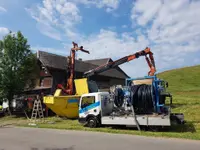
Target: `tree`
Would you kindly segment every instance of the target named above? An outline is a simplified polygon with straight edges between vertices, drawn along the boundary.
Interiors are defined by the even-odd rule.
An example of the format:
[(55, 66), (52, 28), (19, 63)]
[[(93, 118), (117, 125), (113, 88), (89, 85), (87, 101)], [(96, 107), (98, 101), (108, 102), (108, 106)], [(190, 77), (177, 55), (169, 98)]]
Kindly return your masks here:
[(34, 79), (36, 78), (37, 74), (37, 62), (36, 55), (32, 53), (30, 49), (30, 45), (28, 44), (28, 40), (24, 37), (20, 31), (18, 31), (15, 35), (11, 32), (2, 39), (4, 40), (0, 40), (0, 97), (1, 101), (4, 98), (8, 100), (9, 102), (9, 107), (10, 105), (11, 99), (12, 101), (14, 95), (18, 95), (19, 94), (25, 90), (25, 88), (31, 88), (33, 87), (35, 82)]

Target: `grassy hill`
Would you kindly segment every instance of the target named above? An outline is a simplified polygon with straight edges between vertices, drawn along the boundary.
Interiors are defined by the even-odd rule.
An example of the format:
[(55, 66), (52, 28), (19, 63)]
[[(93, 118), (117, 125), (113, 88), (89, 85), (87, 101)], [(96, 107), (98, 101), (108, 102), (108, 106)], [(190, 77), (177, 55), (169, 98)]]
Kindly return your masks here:
[(172, 111), (175, 112), (179, 112), (184, 113), (186, 121), (187, 121), (186, 125), (177, 129), (177, 131), (188, 132), (193, 132), (193, 134), (186, 134), (187, 136), (191, 136), (198, 137), (199, 140), (200, 138), (200, 65), (196, 66), (188, 67), (183, 68), (166, 71), (159, 74), (157, 76), (169, 82), (169, 86), (168, 90), (173, 96), (173, 107)]
[(166, 71), (159, 74), (158, 75), (159, 78), (163, 78), (163, 79), (168, 81), (169, 83), (169, 90), (173, 92), (197, 92), (199, 91), (200, 93), (200, 65), (196, 66), (188, 67), (183, 68)]

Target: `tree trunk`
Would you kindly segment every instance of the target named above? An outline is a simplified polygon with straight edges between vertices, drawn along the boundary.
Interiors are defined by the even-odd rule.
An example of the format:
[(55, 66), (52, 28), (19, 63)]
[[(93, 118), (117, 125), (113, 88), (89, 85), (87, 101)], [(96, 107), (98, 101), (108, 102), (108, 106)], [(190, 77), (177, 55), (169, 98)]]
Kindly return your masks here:
[(11, 114), (12, 111), (12, 106), (11, 108), (13, 98), (13, 94), (9, 94), (11, 95), (8, 97), (8, 113), (11, 117), (12, 113)]
[(9, 115), (11, 116), (12, 115), (11, 110), (12, 110), (11, 105), (11, 101), (9, 99), (8, 103), (8, 107), (7, 110)]

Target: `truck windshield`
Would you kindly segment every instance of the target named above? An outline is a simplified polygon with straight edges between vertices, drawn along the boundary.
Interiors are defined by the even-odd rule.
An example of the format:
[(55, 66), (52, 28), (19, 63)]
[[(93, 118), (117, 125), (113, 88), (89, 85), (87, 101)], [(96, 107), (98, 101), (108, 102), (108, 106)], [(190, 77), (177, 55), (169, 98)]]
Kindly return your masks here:
[(94, 103), (95, 103), (95, 96), (84, 96), (86, 97), (82, 97), (81, 108), (84, 108)]

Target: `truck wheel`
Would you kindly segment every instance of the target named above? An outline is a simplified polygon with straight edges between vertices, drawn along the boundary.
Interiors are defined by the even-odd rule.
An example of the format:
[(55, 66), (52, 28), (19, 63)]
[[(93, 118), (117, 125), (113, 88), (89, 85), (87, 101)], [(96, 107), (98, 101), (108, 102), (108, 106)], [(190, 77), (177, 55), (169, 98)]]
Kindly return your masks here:
[(98, 120), (94, 117), (90, 117), (87, 121), (87, 126), (91, 128), (96, 128), (98, 125)]

